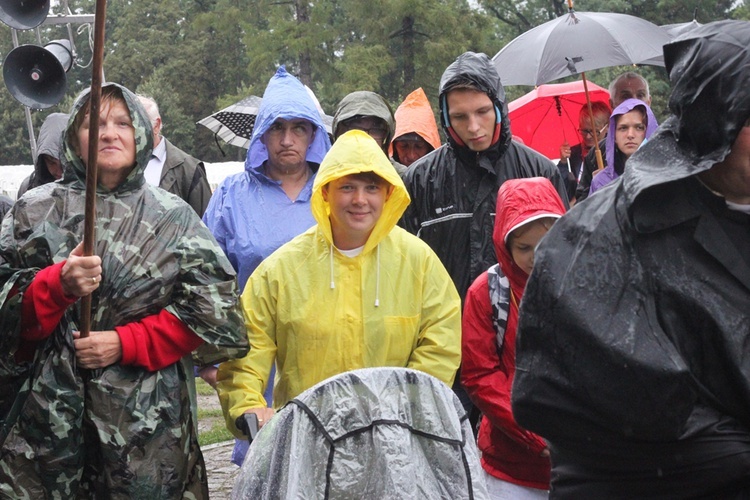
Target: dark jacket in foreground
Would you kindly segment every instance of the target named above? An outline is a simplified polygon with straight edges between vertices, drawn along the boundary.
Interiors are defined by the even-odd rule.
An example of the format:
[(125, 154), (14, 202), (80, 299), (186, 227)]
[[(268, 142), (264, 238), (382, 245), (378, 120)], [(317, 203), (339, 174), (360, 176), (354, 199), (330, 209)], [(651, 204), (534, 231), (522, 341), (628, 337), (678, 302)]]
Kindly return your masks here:
[(647, 143), (633, 155), (623, 176), (562, 218), (542, 241), (522, 304), (517, 347), (517, 370), (512, 392), (513, 412), (520, 425), (547, 438), (552, 453), (552, 498), (747, 498), (750, 493), (750, 264), (750, 215), (728, 208), (723, 198), (712, 193), (694, 176), (724, 159), (750, 114), (750, 22), (727, 22), (709, 24), (665, 46), (665, 58), (673, 87), (669, 105), (673, 114)]
[(405, 228), (427, 242), (439, 257), (451, 276), (462, 299), (474, 279), (497, 262), (492, 239), (497, 193), (500, 185), (508, 179), (532, 177), (546, 177), (550, 179), (567, 206), (567, 193), (562, 179), (555, 165), (540, 154), (512, 140), (503, 87), (490, 59), (484, 54), (466, 53), (459, 57), (443, 74), (440, 87), (441, 125), (446, 130), (444, 114), (444, 94), (457, 80), (467, 76), (487, 94), (501, 111), (502, 128), (499, 140), (485, 151), (477, 153), (464, 146), (459, 146), (449, 134), (449, 142), (412, 164), (403, 178), (413, 202), (403, 216), (402, 223)]

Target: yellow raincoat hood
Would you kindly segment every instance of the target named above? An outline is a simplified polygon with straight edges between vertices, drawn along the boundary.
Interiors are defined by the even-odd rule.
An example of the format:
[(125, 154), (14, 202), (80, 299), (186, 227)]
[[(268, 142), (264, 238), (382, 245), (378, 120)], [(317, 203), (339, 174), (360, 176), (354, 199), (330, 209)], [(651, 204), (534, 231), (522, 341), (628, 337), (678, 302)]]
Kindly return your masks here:
[(393, 166), (375, 140), (361, 130), (351, 130), (338, 138), (322, 162), (313, 185), (313, 194), (311, 200), (311, 209), (321, 231), (328, 242), (333, 245), (332, 229), (329, 218), (330, 214), (330, 206), (323, 198), (322, 190), (325, 185), (337, 179), (354, 174), (373, 172), (395, 187), (383, 208), (382, 214), (375, 226), (362, 252), (367, 253), (378, 245), (396, 224), (411, 201), (403, 182)]
[[(245, 358), (222, 363), (218, 373), (218, 390), (229, 428), (238, 437), (242, 436), (234, 425), (235, 419), (248, 409), (266, 406), (264, 395), (272, 367), (277, 366), (272, 405), (278, 408), (322, 380), (343, 372), (364, 367), (395, 366), (422, 370), (452, 385), (460, 360), (460, 298), (445, 268), (429, 246), (396, 224), (410, 200), (402, 181), (377, 143), (364, 132), (354, 130), (341, 135), (324, 159), (314, 181), (311, 208), (317, 224), (281, 247), (263, 261), (250, 276), (241, 298), (251, 349)], [(394, 188), (362, 252), (351, 258), (334, 249), (328, 204), (323, 200), (322, 187), (334, 179), (363, 172), (374, 172), (392, 184)]]

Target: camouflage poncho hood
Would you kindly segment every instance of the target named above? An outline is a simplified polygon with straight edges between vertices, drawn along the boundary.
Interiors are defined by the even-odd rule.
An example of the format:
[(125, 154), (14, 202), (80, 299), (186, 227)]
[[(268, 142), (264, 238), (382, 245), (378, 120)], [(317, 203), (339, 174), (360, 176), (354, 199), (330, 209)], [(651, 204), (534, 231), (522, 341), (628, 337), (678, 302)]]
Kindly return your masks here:
[[(16, 203), (0, 228), (0, 497), (27, 498), (206, 498), (206, 478), (191, 404), (194, 400), (193, 365), (189, 357), (153, 372), (139, 366), (115, 363), (101, 370), (87, 371), (77, 367), (72, 333), (78, 329), (80, 301), (67, 308), (61, 320), (50, 336), (30, 346), (20, 335), (23, 296), (38, 271), (65, 260), (83, 237), (86, 171), (71, 142), (74, 117), (85, 103), (85, 94), (76, 101), (65, 137), (65, 174), (63, 180), (30, 191)], [(94, 253), (102, 258), (102, 282), (92, 296), (91, 331), (102, 331), (133, 323), (166, 310), (174, 315), (205, 342), (192, 355), (202, 366), (241, 356), (247, 352), (247, 341), (237, 303), (237, 287), (234, 271), (215, 240), (189, 205), (175, 196), (144, 182), (143, 171), (151, 151), (151, 128), (142, 107), (127, 89), (121, 89), (133, 121), (137, 163), (124, 181), (111, 191), (99, 186), (96, 198), (96, 233)], [(22, 347), (33, 354), (31, 361), (18, 361), (15, 355)]]
[[(121, 193), (135, 190), (141, 187), (145, 181), (143, 174), (150, 160), (153, 147), (153, 141), (152, 126), (144, 108), (137, 104), (137, 97), (127, 89), (117, 84), (111, 83), (105, 83), (103, 87), (115, 87), (121, 91), (131, 115), (132, 123), (134, 128), (136, 152), (136, 164), (129, 174), (125, 182), (117, 186), (116, 190)], [(64, 178), (63, 182), (72, 183), (78, 188), (85, 189), (86, 177), (86, 167), (76, 152), (75, 146), (73, 125), (76, 117), (83, 107), (88, 103), (90, 92), (88, 88), (78, 96), (70, 113), (62, 147), (62, 161), (64, 168)], [(98, 185), (97, 192), (107, 192), (106, 188)]]

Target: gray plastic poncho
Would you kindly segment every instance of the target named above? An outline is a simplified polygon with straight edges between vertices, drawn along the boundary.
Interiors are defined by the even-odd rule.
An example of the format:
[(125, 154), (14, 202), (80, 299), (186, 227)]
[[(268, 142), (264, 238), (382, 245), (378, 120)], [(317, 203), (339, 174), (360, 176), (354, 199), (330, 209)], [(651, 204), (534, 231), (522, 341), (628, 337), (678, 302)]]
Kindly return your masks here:
[(488, 498), (477, 451), (468, 418), (459, 400), (445, 384), (423, 372), (402, 368), (369, 368), (347, 372), (330, 378), (310, 388), (281, 409), (257, 435), (251, 446), (233, 492), (234, 499), (316, 498), (345, 499), (423, 498), (478, 499)]

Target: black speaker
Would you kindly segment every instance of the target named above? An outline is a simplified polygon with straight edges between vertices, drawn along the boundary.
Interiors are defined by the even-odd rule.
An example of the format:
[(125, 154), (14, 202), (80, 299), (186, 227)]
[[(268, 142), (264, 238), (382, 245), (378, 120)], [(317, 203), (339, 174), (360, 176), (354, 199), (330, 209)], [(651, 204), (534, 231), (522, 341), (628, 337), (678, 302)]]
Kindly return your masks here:
[(32, 29), (40, 25), (46, 18), (48, 14), (50, 6), (50, 0), (0, 0), (0, 20), (12, 28), (20, 30), (28, 29)]
[(3, 65), (3, 76), (6, 86), (13, 97), (27, 107), (35, 109), (45, 109), (58, 103), (66, 93), (66, 72), (71, 68), (73, 60), (70, 40), (61, 39), (53, 41), (42, 47), (34, 45), (22, 45), (12, 50), (7, 56)]

